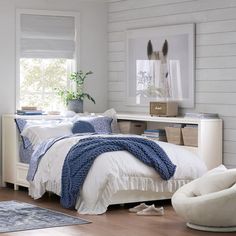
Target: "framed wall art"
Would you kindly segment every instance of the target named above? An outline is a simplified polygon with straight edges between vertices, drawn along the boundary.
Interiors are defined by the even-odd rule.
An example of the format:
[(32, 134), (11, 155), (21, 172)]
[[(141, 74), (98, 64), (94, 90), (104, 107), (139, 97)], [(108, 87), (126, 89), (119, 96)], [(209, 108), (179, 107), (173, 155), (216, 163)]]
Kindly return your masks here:
[(194, 107), (194, 102), (195, 48), (195, 24), (185, 24), (183, 25), (177, 25), (148, 28), (129, 30), (127, 32), (127, 84), (127, 105), (139, 105), (148, 106), (150, 101), (159, 101), (166, 100), (178, 101), (180, 107)]

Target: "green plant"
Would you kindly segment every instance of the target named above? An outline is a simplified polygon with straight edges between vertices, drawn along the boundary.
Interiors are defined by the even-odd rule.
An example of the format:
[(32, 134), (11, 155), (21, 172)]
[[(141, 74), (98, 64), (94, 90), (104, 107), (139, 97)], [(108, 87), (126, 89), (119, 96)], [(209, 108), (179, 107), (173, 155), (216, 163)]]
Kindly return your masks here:
[(92, 71), (84, 72), (80, 70), (80, 71), (72, 73), (69, 78), (71, 81), (75, 82), (76, 86), (76, 89), (74, 90), (62, 89), (56, 89), (59, 96), (62, 98), (66, 105), (68, 105), (68, 101), (71, 100), (82, 100), (82, 102), (85, 98), (92, 101), (95, 105), (95, 99), (88, 94), (83, 91), (83, 87), (85, 80), (87, 77), (89, 75), (93, 73)]

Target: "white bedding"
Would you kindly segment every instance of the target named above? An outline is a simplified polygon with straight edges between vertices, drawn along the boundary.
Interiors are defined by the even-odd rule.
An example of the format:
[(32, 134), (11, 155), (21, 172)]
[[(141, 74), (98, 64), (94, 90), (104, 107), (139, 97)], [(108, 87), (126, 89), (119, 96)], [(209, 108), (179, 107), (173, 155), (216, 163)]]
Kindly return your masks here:
[[(81, 190), (80, 195), (77, 200), (76, 208), (80, 214), (101, 214), (106, 211), (112, 197), (118, 190), (137, 190), (155, 192), (175, 192), (182, 184), (199, 177), (205, 173), (207, 169), (205, 165), (197, 155), (179, 146), (163, 142), (158, 142), (168, 155), (171, 160), (177, 167), (174, 176), (168, 181), (162, 180), (157, 172), (152, 168), (147, 166), (132, 155), (126, 151), (108, 152), (97, 157), (88, 174)], [(61, 189), (61, 175), (63, 163), (67, 153), (72, 146), (80, 139), (88, 136), (79, 136), (60, 140), (51, 147), (40, 162), (34, 180), (30, 183), (29, 194), (36, 199), (41, 197), (46, 191), (50, 191), (60, 195)]]

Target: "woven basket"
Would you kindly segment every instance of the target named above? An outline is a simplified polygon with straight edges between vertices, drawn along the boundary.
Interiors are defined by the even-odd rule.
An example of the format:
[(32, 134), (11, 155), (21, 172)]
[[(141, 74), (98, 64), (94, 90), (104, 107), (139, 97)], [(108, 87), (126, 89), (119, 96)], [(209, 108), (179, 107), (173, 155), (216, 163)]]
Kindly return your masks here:
[(186, 128), (182, 128), (183, 139), (185, 147), (186, 146), (190, 146), (197, 147), (198, 145), (198, 130), (197, 128), (189, 127), (184, 127)]
[(183, 139), (182, 135), (181, 128), (175, 127), (165, 127), (166, 134), (167, 138), (167, 141), (170, 143), (181, 145), (183, 145)]
[(144, 131), (146, 127), (146, 123), (141, 121), (119, 121), (118, 123), (120, 131), (123, 134), (135, 134), (139, 135), (143, 134)]

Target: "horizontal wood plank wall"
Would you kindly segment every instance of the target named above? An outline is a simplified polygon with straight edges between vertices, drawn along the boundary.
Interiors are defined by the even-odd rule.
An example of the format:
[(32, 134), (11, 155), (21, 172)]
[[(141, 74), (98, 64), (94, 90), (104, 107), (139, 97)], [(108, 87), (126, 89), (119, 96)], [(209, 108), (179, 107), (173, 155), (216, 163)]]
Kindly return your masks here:
[[(126, 63), (126, 30), (131, 29), (169, 25), (192, 23), (196, 23), (196, 71), (195, 94), (196, 104), (194, 109), (188, 109), (188, 111), (210, 112), (219, 113), (220, 117), (224, 120), (224, 164), (230, 167), (236, 167), (236, 0), (134, 0), (110, 0), (108, 8), (108, 49), (109, 71), (109, 83), (108, 87), (109, 105), (119, 111), (148, 112), (148, 109), (144, 107), (138, 107), (126, 106), (126, 73), (125, 69)], [(187, 110), (183, 108), (183, 113)]]

